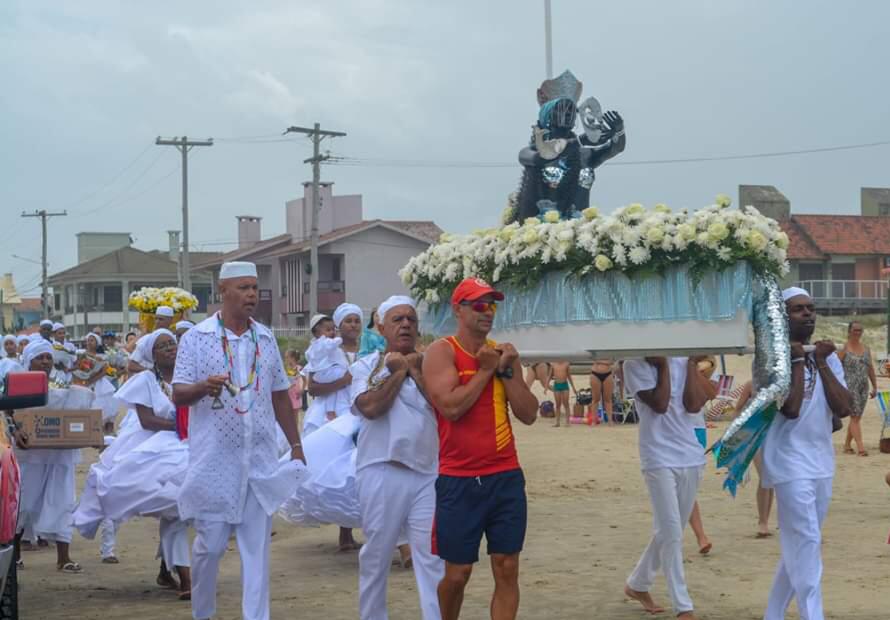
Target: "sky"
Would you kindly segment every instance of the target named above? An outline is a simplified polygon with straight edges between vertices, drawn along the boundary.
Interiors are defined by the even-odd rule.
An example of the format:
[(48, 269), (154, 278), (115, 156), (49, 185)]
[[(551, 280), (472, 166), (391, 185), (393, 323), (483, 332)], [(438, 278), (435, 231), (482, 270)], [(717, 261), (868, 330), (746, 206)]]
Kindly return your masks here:
[[(470, 1), (336, 0), (324, 3), (294, 0), (155, 2), (7, 0), (0, 5), (0, 270), (13, 273), (22, 294), (39, 295), (40, 220), (20, 217), (22, 210), (67, 210), (68, 216), (49, 220), (49, 273), (75, 265), (77, 231), (130, 232), (141, 249), (167, 248), (167, 230), (181, 228), (180, 157), (176, 149), (154, 145), (155, 136), (213, 137), (216, 145), (192, 150), (189, 162), (191, 248), (197, 250), (230, 250), (236, 246), (236, 214), (262, 216), (264, 238), (284, 232), (284, 202), (302, 195), (302, 182), (311, 179), (309, 141), (303, 136), (279, 137), (286, 126), (314, 124), (349, 134), (323, 144), (333, 156), (377, 160), (359, 165), (327, 165), (321, 175), (340, 194), (362, 193), (365, 218), (433, 220), (445, 230), (460, 232), (495, 225), (520, 176), (516, 153), (526, 143), (538, 110), (534, 92), (545, 77), (543, 0)], [(598, 170), (590, 201), (605, 211), (633, 202), (695, 208), (710, 204), (717, 192), (736, 197), (738, 184), (772, 184), (784, 192), (797, 213), (858, 213), (861, 186), (890, 186), (890, 146), (782, 157), (659, 165), (638, 162), (822, 148), (890, 140), (890, 82), (886, 81), (888, 3), (883, 1), (709, 0), (552, 0), (554, 72), (569, 68), (606, 109), (617, 109), (626, 120), (627, 151)]]

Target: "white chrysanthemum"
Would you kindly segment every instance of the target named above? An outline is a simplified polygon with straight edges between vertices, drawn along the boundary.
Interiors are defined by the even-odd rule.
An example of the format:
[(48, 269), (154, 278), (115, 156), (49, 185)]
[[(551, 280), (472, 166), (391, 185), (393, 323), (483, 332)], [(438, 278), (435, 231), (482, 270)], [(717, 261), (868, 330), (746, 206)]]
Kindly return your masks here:
[(783, 232), (779, 232), (775, 238), (775, 244), (780, 248), (784, 250), (789, 247), (789, 238), (787, 234)]
[(707, 229), (708, 237), (713, 241), (723, 241), (729, 234), (729, 228), (722, 222), (717, 221), (710, 223)]
[(732, 254), (731, 249), (727, 247), (723, 246), (718, 249), (717, 252), (718, 257), (723, 261), (726, 262), (730, 261)]
[(696, 238), (696, 230), (694, 226), (688, 223), (684, 223), (677, 226), (677, 231), (680, 238), (685, 241), (688, 242)]
[(715, 201), (716, 205), (722, 208), (725, 208), (730, 206), (732, 202), (731, 198), (725, 194), (718, 194)]
[(591, 221), (595, 219), (599, 216), (599, 212), (598, 207), (592, 206), (585, 209), (581, 212), (583, 218), (588, 221)]
[(554, 223), (559, 222), (560, 218), (559, 212), (555, 210), (549, 210), (544, 213), (543, 218), (545, 222), (550, 223)]
[(631, 249), (628, 255), (629, 259), (633, 264), (640, 265), (644, 263), (649, 259), (650, 255), (649, 250), (642, 246), (638, 246)]
[(665, 233), (664, 229), (660, 226), (653, 226), (646, 231), (646, 238), (649, 243), (653, 245), (658, 245), (663, 241), (665, 237)]

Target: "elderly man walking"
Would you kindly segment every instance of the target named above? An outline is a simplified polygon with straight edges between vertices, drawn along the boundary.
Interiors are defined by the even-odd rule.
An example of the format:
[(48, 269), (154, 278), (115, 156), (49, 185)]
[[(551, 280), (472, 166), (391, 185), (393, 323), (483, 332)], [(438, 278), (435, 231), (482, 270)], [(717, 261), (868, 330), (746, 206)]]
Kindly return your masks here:
[(432, 553), (432, 531), (436, 500), (435, 485), (438, 469), (438, 435), (435, 414), (425, 397), (420, 355), (415, 350), (417, 335), (417, 316), (413, 299), (395, 295), (379, 305), (378, 314), (386, 344), (386, 353), (374, 352), (352, 366), (353, 381), (352, 388), (353, 411), (364, 418), (357, 445), (357, 484), (363, 529), (368, 539), (359, 554), (360, 572), (359, 608), (361, 620), (384, 620), (388, 618), (386, 593), (392, 553), (403, 530), (408, 533), (423, 620), (441, 619), (436, 588), (444, 573), (443, 561)]
[[(304, 455), (287, 392), (290, 384), (271, 330), (251, 319), (258, 300), (256, 267), (251, 263), (233, 262), (222, 265), (219, 282), (223, 308), (184, 334), (179, 348), (173, 380), (173, 398), (175, 405), (192, 407), (189, 423), (190, 465), (178, 500), (181, 520), (194, 519), (192, 609), (194, 619), (208, 619), (216, 614), (216, 581), (220, 562), (232, 533), (236, 536), (241, 560), (242, 582), (242, 613), (245, 620), (269, 620), (269, 555), (272, 515), (296, 487)], [(279, 464), (278, 425), (291, 447), (291, 462)]]

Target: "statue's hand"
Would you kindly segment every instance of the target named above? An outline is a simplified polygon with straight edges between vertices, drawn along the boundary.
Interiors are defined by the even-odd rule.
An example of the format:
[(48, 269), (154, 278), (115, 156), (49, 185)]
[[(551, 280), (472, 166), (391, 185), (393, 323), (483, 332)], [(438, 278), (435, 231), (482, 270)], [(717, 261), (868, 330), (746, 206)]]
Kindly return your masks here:
[(624, 123), (623, 119), (617, 111), (607, 111), (603, 117), (604, 122), (607, 124), (612, 134), (620, 133), (624, 128)]

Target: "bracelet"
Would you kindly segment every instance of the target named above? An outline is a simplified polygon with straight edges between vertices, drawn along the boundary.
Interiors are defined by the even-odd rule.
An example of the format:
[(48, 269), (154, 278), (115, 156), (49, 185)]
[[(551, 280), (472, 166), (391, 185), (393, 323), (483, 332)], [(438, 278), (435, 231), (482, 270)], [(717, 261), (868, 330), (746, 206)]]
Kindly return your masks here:
[(302, 448), (302, 445), (300, 441), (298, 441), (291, 445), (291, 449), (293, 450), (293, 449), (298, 447)]
[(817, 368), (820, 370), (828, 369), (830, 367), (826, 364), (820, 364), (822, 365), (817, 364)]
[(791, 364), (794, 364), (803, 362), (807, 361), (805, 357), (797, 357), (799, 358), (794, 358), (791, 360)]

